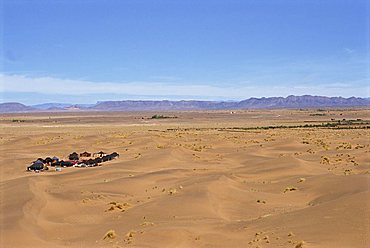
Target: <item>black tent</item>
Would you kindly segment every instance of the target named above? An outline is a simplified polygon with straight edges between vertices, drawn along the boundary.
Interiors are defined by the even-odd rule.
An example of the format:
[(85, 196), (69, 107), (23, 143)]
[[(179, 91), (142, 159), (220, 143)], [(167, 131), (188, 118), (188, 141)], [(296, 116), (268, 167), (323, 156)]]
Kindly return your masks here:
[(45, 158), (44, 162), (49, 164), (52, 163), (53, 160), (49, 157), (48, 157), (46, 158)]
[(68, 161), (67, 161), (61, 161), (60, 164), (60, 166), (65, 167), (70, 167), (74, 165), (70, 162)]
[(75, 152), (71, 153), (69, 156), (69, 160), (79, 160), (79, 157), (77, 153)]
[(117, 152), (113, 152), (111, 155), (113, 158), (118, 157), (119, 157), (119, 154)]

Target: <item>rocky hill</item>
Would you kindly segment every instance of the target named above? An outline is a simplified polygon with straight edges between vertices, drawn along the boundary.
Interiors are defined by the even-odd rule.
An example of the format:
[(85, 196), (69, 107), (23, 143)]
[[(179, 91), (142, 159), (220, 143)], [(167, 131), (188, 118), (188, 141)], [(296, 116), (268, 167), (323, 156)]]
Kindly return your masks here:
[(23, 112), (31, 112), (36, 111), (38, 110), (29, 106), (27, 106), (23, 104), (15, 102), (9, 102), (7, 103), (1, 103), (0, 106), (0, 113), (6, 113)]

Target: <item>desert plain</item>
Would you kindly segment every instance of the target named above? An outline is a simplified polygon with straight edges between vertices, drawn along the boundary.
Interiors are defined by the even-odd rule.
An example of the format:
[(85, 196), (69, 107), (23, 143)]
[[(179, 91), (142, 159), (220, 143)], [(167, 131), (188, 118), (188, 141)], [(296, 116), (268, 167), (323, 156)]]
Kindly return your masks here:
[[(306, 109), (300, 110), (251, 110), (221, 111), (149, 112), (106, 113), (98, 112), (6, 114), (0, 115), (0, 193), (0, 246), (5, 248), (22, 247), (248, 247), (258, 248), (279, 247), (313, 248), (324, 247), (370, 247), (370, 152), (369, 109)], [(26, 171), (26, 166), (39, 157), (57, 156), (64, 159), (72, 152), (101, 152), (118, 152), (121, 157), (92, 168), (64, 168), (59, 173), (52, 169), (38, 173)], [(174, 118), (151, 118), (155, 113)]]

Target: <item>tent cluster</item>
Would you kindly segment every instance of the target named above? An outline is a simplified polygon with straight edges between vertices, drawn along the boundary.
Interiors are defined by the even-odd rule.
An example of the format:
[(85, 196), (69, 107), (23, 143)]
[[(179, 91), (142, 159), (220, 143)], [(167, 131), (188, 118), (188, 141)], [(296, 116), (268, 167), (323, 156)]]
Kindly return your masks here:
[[(86, 159), (90, 156), (79, 156), (75, 151), (68, 156), (69, 160), (65, 161), (63, 160), (59, 160), (59, 158), (55, 157), (52, 158), (48, 157), (44, 159), (40, 158), (36, 160), (29, 166), (27, 168), (28, 171), (40, 171), (47, 170), (51, 167), (58, 167), (56, 168), (65, 167), (90, 167), (99, 166), (103, 162), (110, 161), (120, 156), (116, 151), (111, 154), (106, 154), (102, 152), (103, 156), (100, 156), (93, 158)], [(90, 153), (84, 152), (79, 155), (85, 155)], [(100, 154), (99, 152), (95, 154)]]

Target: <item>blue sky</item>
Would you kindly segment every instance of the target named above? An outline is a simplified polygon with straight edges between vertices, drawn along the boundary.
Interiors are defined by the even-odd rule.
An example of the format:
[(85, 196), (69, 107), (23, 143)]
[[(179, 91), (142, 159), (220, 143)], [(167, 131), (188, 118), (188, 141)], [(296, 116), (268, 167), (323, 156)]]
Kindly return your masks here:
[(299, 95), (307, 94), (348, 97), (352, 96), (369, 97), (369, 23), (370, 3), (366, 0), (328, 0), (324, 1), (298, 0), (238, 0), (189, 1), (183, 0), (132, 1), (97, 0), (93, 1), (65, 0), (56, 1), (38, 0), (31, 1), (1, 0), (1, 64), (0, 73), (2, 101), (15, 101), (31, 104), (46, 102), (62, 102), (91, 103), (104, 100), (147, 99), (188, 99), (239, 100), (251, 97)]

